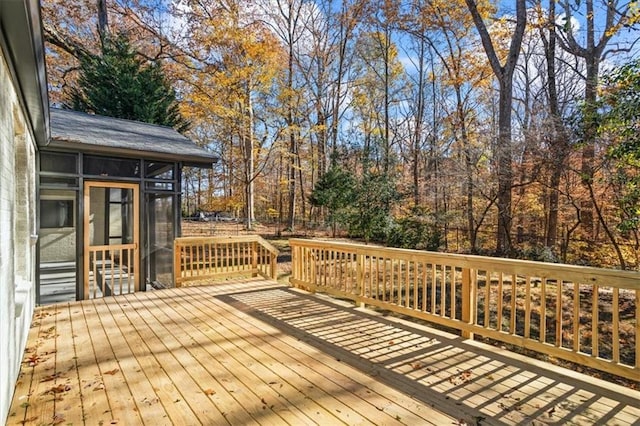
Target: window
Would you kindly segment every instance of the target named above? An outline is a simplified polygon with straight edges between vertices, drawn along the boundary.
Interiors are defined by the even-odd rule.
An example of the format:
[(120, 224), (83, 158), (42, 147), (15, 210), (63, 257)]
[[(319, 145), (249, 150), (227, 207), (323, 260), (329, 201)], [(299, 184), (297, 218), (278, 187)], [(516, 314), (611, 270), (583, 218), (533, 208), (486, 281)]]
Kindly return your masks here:
[(145, 163), (146, 167), (145, 178), (151, 178), (165, 180), (174, 180), (174, 163), (169, 163), (155, 162), (147, 161)]
[(84, 174), (88, 175), (97, 176), (127, 177), (140, 177), (140, 161), (136, 160), (102, 157), (85, 155), (83, 159)]
[(59, 228), (74, 227), (74, 204), (73, 200), (52, 200), (42, 199), (40, 202), (40, 228), (46, 229), (49, 228)]
[(77, 174), (78, 170), (77, 163), (77, 154), (55, 153), (44, 152), (40, 156), (40, 167), (41, 171), (45, 172), (60, 173)]
[(74, 188), (78, 187), (78, 179), (73, 177), (47, 176), (40, 175), (40, 183), (42, 187), (51, 188)]

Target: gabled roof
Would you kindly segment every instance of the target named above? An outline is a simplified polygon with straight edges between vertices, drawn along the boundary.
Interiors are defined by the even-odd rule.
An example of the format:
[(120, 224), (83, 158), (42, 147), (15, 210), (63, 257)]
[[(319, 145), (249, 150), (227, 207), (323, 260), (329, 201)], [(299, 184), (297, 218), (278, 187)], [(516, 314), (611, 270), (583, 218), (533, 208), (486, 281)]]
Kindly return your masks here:
[(38, 0), (0, 0), (0, 46), (7, 56), (10, 72), (17, 83), (20, 99), (29, 119), (29, 123), (37, 143), (40, 146), (46, 145), (49, 139), (48, 100), (43, 41), (39, 2)]
[(210, 167), (217, 161), (216, 157), (170, 127), (161, 126), (135, 121), (95, 115), (79, 112), (52, 108), (50, 112), (51, 122), (51, 140), (49, 147), (107, 155), (115, 155), (139, 157), (158, 160), (175, 161), (180, 161), (188, 165), (203, 167)]

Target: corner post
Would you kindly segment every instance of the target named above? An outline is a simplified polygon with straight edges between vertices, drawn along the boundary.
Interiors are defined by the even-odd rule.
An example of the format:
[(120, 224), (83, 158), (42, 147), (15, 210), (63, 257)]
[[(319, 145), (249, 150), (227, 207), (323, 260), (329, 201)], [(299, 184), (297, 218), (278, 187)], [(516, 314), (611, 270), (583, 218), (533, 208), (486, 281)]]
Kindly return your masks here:
[[(462, 268), (462, 292), (461, 296), (462, 300), (462, 316), (461, 320), (466, 324), (472, 324), (475, 316), (476, 297), (475, 296), (475, 283), (474, 270), (470, 268)], [(473, 339), (473, 333), (467, 330), (462, 330), (461, 334), (463, 338)]]
[(277, 255), (271, 253), (271, 278), (277, 281)]
[(181, 257), (180, 246), (177, 238), (173, 241), (174, 259), (174, 281), (175, 287), (182, 287), (181, 278), (181, 261), (180, 263)]

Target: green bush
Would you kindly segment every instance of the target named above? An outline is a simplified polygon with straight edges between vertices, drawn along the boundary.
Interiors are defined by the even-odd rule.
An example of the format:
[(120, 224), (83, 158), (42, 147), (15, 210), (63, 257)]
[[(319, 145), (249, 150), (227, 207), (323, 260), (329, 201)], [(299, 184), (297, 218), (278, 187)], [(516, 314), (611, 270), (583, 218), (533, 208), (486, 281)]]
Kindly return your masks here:
[(388, 246), (422, 250), (437, 251), (443, 243), (443, 235), (435, 219), (430, 215), (420, 211), (413, 211), (411, 215), (397, 219), (391, 231), (388, 236), (387, 242)]
[(347, 228), (351, 237), (362, 238), (366, 241), (386, 242), (394, 222), (391, 215), (391, 210), (400, 197), (394, 182), (388, 175), (376, 173), (366, 173), (358, 182), (351, 202), (345, 216)]

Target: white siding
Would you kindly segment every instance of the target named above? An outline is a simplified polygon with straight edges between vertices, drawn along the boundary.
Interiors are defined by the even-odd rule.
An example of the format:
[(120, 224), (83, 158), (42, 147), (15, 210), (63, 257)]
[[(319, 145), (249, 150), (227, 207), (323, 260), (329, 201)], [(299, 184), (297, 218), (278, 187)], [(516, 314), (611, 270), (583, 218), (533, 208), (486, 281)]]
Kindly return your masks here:
[(4, 52), (0, 48), (0, 306), (0, 424), (9, 416), (8, 410), (17, 378), (35, 303), (35, 249), (31, 235), (35, 234), (36, 225), (35, 170), (35, 162), (36, 150), (33, 137), (26, 123), (25, 115), (18, 100), (18, 95), (6, 62)]

